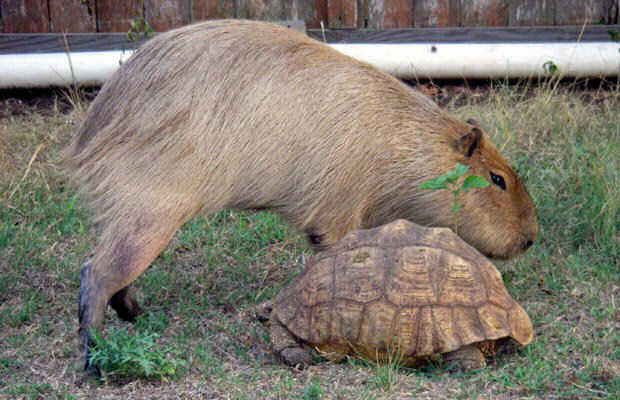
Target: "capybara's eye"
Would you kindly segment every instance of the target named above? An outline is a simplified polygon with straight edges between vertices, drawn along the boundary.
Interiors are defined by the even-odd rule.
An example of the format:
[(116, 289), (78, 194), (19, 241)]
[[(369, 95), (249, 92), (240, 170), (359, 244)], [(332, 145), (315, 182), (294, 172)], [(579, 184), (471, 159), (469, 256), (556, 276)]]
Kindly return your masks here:
[(492, 172), (490, 172), (491, 179), (493, 183), (494, 184), (504, 190), (506, 189), (506, 187), (504, 179), (501, 175), (497, 175)]

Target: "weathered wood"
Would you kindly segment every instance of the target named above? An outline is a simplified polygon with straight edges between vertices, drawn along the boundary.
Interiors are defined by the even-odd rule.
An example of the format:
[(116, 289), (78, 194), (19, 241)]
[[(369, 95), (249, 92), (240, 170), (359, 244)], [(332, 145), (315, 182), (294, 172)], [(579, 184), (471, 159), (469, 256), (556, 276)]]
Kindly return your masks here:
[[(603, 26), (597, 25), (595, 26), (587, 26), (581, 35), (582, 27), (578, 26), (516, 27), (488, 28), (479, 27), (465, 28), (426, 28), (379, 30), (325, 30), (325, 40), (329, 43), (495, 43), (518, 42), (522, 43), (541, 42), (575, 42), (579, 40), (583, 42), (611, 41), (608, 31), (620, 29), (619, 25), (611, 25)], [(308, 30), (307, 35), (323, 42), (323, 32), (319, 30)]]
[(283, 16), (283, 0), (236, 0), (236, 18), (244, 19), (265, 20), (271, 21), (278, 20), (289, 19), (289, 16)]
[(461, 11), (460, 26), (506, 26), (508, 17), (508, 0), (461, 0)]
[(554, 25), (554, 0), (510, 0), (508, 4), (508, 26), (539, 26)]
[[(440, 28), (373, 30), (325, 30), (325, 38), (328, 43), (460, 43), (467, 42), (471, 43), (482, 42), (494, 43), (517, 42), (574, 42), (578, 39), (582, 42), (612, 41), (608, 30), (620, 30), (620, 25), (597, 26), (587, 26), (580, 38), (581, 27), (572, 26), (540, 27), (523, 28), (519, 27), (503, 28)], [(101, 51), (105, 50), (134, 49), (133, 42), (129, 41), (125, 33), (73, 34), (8, 34), (0, 35), (0, 54), (61, 52), (65, 51), (65, 37), (68, 47), (73, 51)], [(323, 32), (319, 29), (306, 31), (310, 37), (323, 41)], [(140, 44), (148, 39), (141, 35)]]
[(190, 7), (189, 0), (144, 0), (144, 7), (145, 19), (155, 31), (166, 31), (181, 26), (185, 25), (190, 23)]
[(321, 27), (321, 20), (326, 28), (328, 24), (327, 0), (284, 0), (283, 5), (283, 15), (286, 19), (295, 20), (301, 20), (305, 22), (307, 28), (317, 29)]
[(556, 25), (579, 25), (596, 23), (601, 20), (605, 21), (605, 0), (564, 0), (560, 1), (556, 0), (555, 13), (554, 21)]
[(619, 24), (620, 6), (620, 0), (603, 0), (603, 22), (606, 24)]
[(455, 27), (459, 26), (460, 20), (460, 0), (417, 0), (414, 2), (413, 15), (414, 13), (413, 19), (414, 27)]
[(217, 19), (234, 18), (235, 14), (235, 7), (234, 0), (191, 0), (191, 22), (213, 19)]
[(358, 25), (358, 5), (356, 0), (328, 0), (328, 27), (331, 29), (355, 29)]
[(48, 0), (49, 8), (50, 32), (73, 32), (77, 33), (82, 32), (96, 32), (95, 0)]
[(365, 0), (366, 8), (365, 27), (369, 29), (384, 29), (405, 28), (413, 26), (413, 1), (409, 0)]
[(130, 21), (141, 16), (143, 11), (141, 2), (138, 0), (96, 0), (97, 8), (97, 32), (127, 32), (131, 28)]
[(2, 11), (3, 29), (4, 33), (40, 33), (49, 32), (49, 18), (47, 1), (39, 0), (0, 0), (0, 7)]

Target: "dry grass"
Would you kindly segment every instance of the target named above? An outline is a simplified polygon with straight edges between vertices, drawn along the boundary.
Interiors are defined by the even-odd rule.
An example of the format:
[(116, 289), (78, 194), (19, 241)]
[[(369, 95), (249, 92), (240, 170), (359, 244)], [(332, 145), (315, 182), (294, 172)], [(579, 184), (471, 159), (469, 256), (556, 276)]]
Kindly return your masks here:
[(110, 375), (102, 384), (84, 379), (80, 366), (76, 310), (79, 267), (94, 238), (80, 203), (59, 175), (54, 163), (80, 117), (80, 112), (61, 113), (59, 107), (43, 114), (35, 111), (18, 114), (0, 113), (0, 396), (12, 398), (298, 398), (433, 399), (456, 398), (620, 398), (619, 242), (620, 156), (619, 99), (617, 91), (580, 92), (548, 87), (515, 88), (500, 85), (489, 92), (456, 99), (447, 106), (464, 119), (474, 116), (520, 172), (537, 206), (542, 234), (531, 252), (515, 262), (500, 266), (508, 289), (532, 317), (536, 331), (536, 341), (525, 348), (510, 347), (499, 353), (489, 368), (471, 374), (449, 374), (438, 363), (419, 369), (402, 369), (352, 361), (342, 364), (322, 363), (300, 372), (286, 368), (270, 353), (264, 329), (252, 318), (253, 305), (271, 296), (301, 268), (300, 256), (309, 251), (301, 238), (274, 215), (222, 212), (208, 220), (196, 219), (185, 225), (167, 249), (137, 282), (137, 294), (147, 313), (134, 327), (121, 322), (109, 311), (105, 326), (159, 334), (158, 351), (185, 362), (169, 381)]

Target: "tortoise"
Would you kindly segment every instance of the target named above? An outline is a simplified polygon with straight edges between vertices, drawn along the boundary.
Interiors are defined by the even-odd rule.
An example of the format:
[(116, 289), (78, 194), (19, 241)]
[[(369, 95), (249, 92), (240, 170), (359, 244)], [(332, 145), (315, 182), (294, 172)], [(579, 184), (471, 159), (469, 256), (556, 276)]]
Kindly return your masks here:
[(384, 363), (397, 355), (404, 366), (418, 366), (430, 357), (440, 354), (448, 367), (465, 371), (486, 367), (485, 357), (493, 356), (495, 340), (511, 337), (524, 346), (533, 339), (533, 329), (529, 316), (507, 292), (499, 272), (493, 264), (447, 228), (426, 228), (404, 220), (398, 220), (378, 228), (353, 231), (329, 249), (312, 257), (300, 275), (278, 293), (272, 301), (267, 301), (256, 307), (256, 315), (259, 321), (268, 327), (272, 348), (288, 366), (302, 366), (314, 363), (310, 350), (315, 349), (327, 360), (339, 361), (348, 356), (355, 356)]

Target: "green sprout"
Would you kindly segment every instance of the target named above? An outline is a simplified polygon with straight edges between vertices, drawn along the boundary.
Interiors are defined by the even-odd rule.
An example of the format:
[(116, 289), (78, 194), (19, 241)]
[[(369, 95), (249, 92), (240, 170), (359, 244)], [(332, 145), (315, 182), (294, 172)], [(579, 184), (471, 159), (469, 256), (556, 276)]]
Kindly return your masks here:
[(459, 187), (458, 182), (459, 178), (465, 174), (469, 169), (469, 167), (460, 164), (456, 164), (454, 170), (448, 172), (442, 175), (424, 182), (418, 187), (425, 190), (440, 190), (445, 189), (450, 190), (453, 195), (452, 209), (454, 217), (454, 230), (455, 234), (458, 234), (458, 213), (461, 207), (461, 206), (458, 202), (458, 196), (461, 192), (465, 193), (470, 189), (487, 187), (489, 184), (487, 180), (480, 176), (472, 175), (466, 177)]
[(548, 61), (543, 64), (543, 69), (548, 75), (553, 76), (559, 71), (559, 69), (557, 65), (552, 61)]

